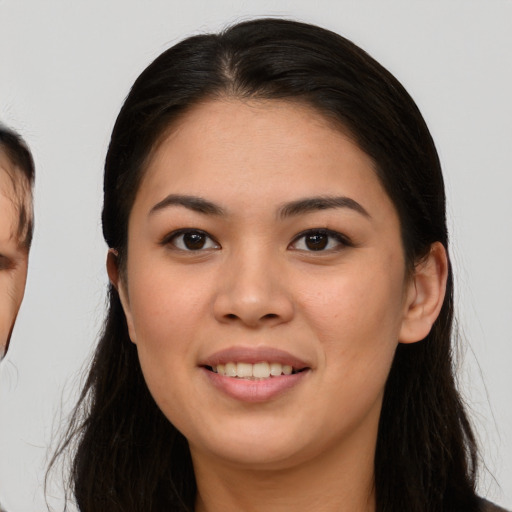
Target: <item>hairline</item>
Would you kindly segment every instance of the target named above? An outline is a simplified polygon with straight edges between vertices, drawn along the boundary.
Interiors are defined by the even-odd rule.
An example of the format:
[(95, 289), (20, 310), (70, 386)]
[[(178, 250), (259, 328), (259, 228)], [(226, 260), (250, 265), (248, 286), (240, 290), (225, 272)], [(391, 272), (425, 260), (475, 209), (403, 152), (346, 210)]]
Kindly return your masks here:
[(19, 246), (29, 250), (31, 244), (34, 219), (33, 206), (33, 181), (20, 165), (16, 163), (12, 156), (12, 151), (9, 145), (0, 140), (0, 157), (5, 159), (7, 165), (0, 165), (0, 171), (7, 175), (12, 185), (10, 192), (5, 191), (4, 195), (10, 200), (17, 213), (17, 221), (15, 226), (12, 226), (12, 237), (18, 240)]

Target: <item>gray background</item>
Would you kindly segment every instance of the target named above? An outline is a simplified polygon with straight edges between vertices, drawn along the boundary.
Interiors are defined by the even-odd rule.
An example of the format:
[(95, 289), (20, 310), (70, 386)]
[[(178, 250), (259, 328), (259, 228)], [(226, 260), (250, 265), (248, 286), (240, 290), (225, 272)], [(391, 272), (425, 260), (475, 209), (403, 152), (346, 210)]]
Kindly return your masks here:
[[(104, 268), (105, 250), (100, 231), (102, 164), (114, 119), (133, 80), (154, 57), (186, 35), (218, 29), (233, 21), (264, 15), (282, 16), (316, 23), (343, 34), (367, 50), (399, 78), (418, 103), (433, 133), (444, 167), (448, 192), (452, 251), (457, 280), (457, 304), (462, 340), (460, 382), (476, 425), (486, 468), (480, 479), (479, 492), (512, 509), (512, 266), (510, 262), (512, 251), (512, 0), (382, 0), (336, 1), (318, 0), (228, 1), (98, 0), (78, 1), (0, 0), (0, 119), (20, 131), (32, 147), (37, 165), (36, 211), (37, 224), (26, 295), (9, 354), (0, 369), (0, 486), (3, 503), (13, 512), (44, 511), (43, 484), (49, 444), (58, 435), (63, 419), (75, 400), (81, 371), (92, 351), (103, 316), (106, 275)], [(54, 478), (48, 501), (57, 507), (62, 501), (62, 491)]]

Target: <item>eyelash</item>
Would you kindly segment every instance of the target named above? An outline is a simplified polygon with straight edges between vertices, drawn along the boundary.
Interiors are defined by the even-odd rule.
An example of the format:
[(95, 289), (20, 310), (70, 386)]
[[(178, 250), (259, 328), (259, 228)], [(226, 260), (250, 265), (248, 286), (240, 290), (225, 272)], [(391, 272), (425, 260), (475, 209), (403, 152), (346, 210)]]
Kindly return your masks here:
[[(209, 234), (204, 231), (197, 229), (181, 229), (171, 233), (164, 238), (161, 243), (163, 245), (167, 245), (171, 244), (177, 249), (186, 252), (198, 252), (202, 250), (215, 249), (220, 248), (220, 244), (217, 243)], [(212, 247), (205, 247), (203, 246), (196, 249), (187, 248), (186, 246), (180, 247), (176, 242), (180, 237), (184, 237), (187, 235), (192, 236), (197, 235), (205, 238), (211, 242), (214, 246)], [(181, 245), (185, 245), (184, 239), (185, 238), (181, 238)]]
[[(323, 228), (318, 228), (314, 229), (309, 229), (298, 234), (289, 245), (288, 247), (294, 250), (306, 252), (331, 252), (339, 250), (345, 247), (349, 247), (353, 246), (350, 240), (344, 235), (335, 231)], [(163, 239), (161, 245), (172, 245), (178, 250), (186, 252), (198, 252), (206, 250), (217, 249), (221, 248), (220, 244), (206, 232), (198, 229), (187, 229), (186, 228), (172, 232)], [(307, 236), (314, 237), (325, 237), (316, 240), (317, 248), (308, 247), (302, 248), (295, 247), (301, 239), (306, 240)], [(188, 247), (184, 237), (188, 235), (192, 237), (196, 236), (200, 238), (196, 240), (198, 243), (205, 242), (200, 247), (194, 248)], [(335, 247), (329, 247), (333, 239), (335, 242)], [(188, 241), (194, 243), (193, 239)], [(325, 245), (322, 245), (325, 240)], [(304, 245), (308, 244), (305, 241)]]
[[(353, 246), (350, 240), (344, 235), (335, 231), (323, 228), (316, 228), (314, 229), (309, 229), (298, 234), (294, 239), (289, 246), (294, 250), (298, 250), (306, 252), (329, 252), (338, 251), (345, 247), (349, 247)], [(301, 248), (293, 247), (302, 239), (306, 240), (306, 237), (311, 236), (311, 237), (320, 235), (327, 238), (326, 246), (320, 246), (315, 249), (309, 248)], [(329, 239), (335, 240), (336, 246), (334, 247), (329, 247), (330, 242)]]

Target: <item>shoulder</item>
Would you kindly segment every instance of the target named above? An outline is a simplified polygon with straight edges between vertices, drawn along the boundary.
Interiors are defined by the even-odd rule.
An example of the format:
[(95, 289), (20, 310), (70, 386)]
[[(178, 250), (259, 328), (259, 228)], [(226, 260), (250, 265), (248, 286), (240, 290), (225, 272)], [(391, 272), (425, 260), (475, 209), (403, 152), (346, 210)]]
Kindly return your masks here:
[(482, 499), (481, 501), (480, 512), (508, 512), (508, 511), (486, 500)]

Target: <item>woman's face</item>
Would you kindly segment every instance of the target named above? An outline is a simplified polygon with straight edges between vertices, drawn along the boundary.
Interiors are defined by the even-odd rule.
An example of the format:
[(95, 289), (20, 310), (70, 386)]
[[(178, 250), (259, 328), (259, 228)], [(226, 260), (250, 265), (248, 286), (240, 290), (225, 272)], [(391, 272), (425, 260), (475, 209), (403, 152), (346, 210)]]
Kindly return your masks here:
[(398, 216), (376, 176), (371, 159), (347, 137), (310, 108), (289, 102), (218, 100), (201, 104), (188, 113), (155, 151), (137, 195), (129, 220), (128, 253), (125, 279), (118, 280), (110, 262), (110, 275), (120, 288), (132, 340), (137, 346), (141, 366), (151, 393), (164, 414), (188, 439), (194, 461), (204, 457), (254, 467), (283, 467), (359, 446), (374, 446), (384, 387), (406, 314), (408, 290)]
[(22, 247), (16, 235), (18, 220), (17, 210), (15, 206), (15, 193), (11, 177), (13, 173), (12, 165), (4, 154), (0, 151), (0, 359), (6, 351), (13, 326), (23, 297), (27, 273), (28, 251)]

